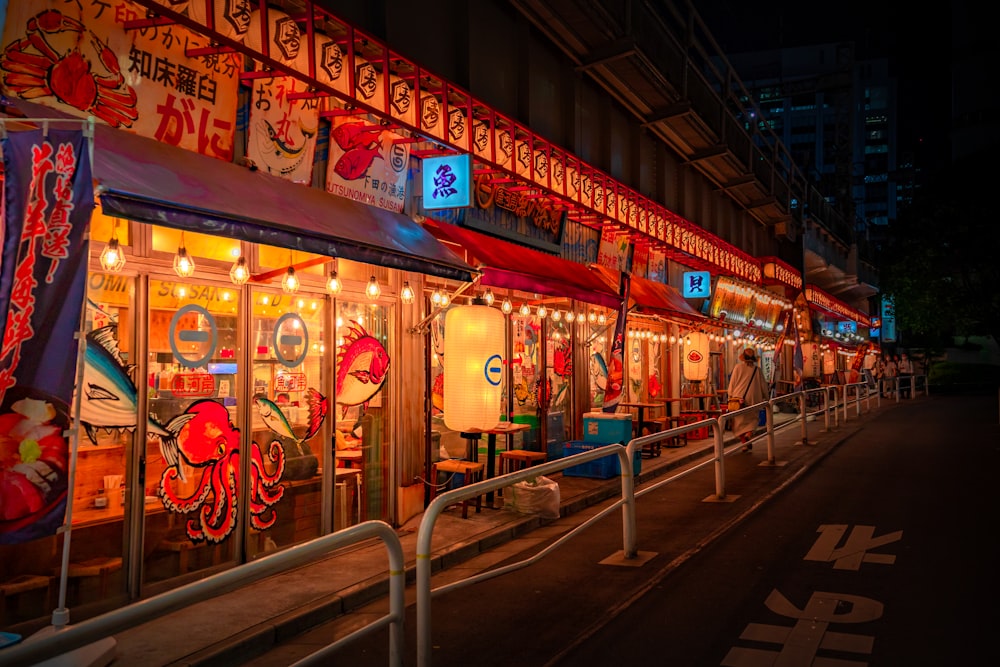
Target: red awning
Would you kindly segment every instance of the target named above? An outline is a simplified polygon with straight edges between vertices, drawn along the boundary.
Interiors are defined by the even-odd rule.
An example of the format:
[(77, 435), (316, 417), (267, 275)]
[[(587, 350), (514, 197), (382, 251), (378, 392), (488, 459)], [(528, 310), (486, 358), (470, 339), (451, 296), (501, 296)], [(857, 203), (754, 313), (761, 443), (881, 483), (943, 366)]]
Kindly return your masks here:
[[(692, 323), (703, 322), (706, 318), (686, 302), (676, 289), (666, 284), (632, 275), (630, 282), (630, 308), (634, 307), (637, 312), (650, 315), (654, 315), (669, 319), (679, 319)], [(618, 284), (619, 272), (603, 267), (596, 266), (592, 270), (601, 275), (608, 284)]]
[(444, 243), (457, 245), (468, 254), (466, 261), (482, 273), (481, 284), (486, 286), (524, 291), (552, 296), (569, 298), (611, 308), (617, 308), (622, 301), (617, 292), (584, 265), (459, 226), (429, 219), (424, 222), (425, 228)]

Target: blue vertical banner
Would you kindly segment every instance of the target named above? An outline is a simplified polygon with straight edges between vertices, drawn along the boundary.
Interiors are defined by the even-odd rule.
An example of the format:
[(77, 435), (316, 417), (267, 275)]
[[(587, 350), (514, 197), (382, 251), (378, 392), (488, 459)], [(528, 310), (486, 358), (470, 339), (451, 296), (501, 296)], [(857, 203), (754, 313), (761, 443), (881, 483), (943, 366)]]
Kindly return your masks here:
[(630, 278), (630, 273), (626, 271), (621, 273), (620, 283), (621, 305), (618, 313), (608, 361), (608, 373), (602, 408), (602, 412), (614, 413), (621, 401), (624, 384), (624, 356), (627, 316), (629, 308)]
[(70, 446), (65, 434), (71, 425), (71, 404), (76, 378), (78, 344), (76, 339), (84, 301), (88, 263), (87, 231), (95, 203), (88, 140), (82, 130), (60, 130), (9, 132), (1, 143), (4, 161), (2, 251), (0, 258), (0, 329), (3, 333), (0, 349), (0, 544), (11, 544), (53, 535), (64, 520), (68, 491)]

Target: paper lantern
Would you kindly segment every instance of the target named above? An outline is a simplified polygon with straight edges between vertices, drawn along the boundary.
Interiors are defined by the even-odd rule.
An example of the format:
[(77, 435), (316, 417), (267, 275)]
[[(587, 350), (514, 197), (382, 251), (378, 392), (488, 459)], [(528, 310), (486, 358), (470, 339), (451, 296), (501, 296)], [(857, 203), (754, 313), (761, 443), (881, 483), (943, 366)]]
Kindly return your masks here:
[[(307, 43), (296, 21), (286, 13), (269, 7), (267, 12), (268, 26), (268, 56), (278, 63), (289, 66), (301, 72), (308, 72)], [(259, 10), (255, 10), (251, 13), (249, 28), (244, 41), (250, 47), (263, 53), (264, 49), (261, 40), (261, 19)]]
[[(217, 0), (213, 3), (214, 11), (214, 30), (221, 35), (239, 42), (243, 42), (249, 32), (251, 11), (251, 0), (231, 0), (227, 2)], [(188, 3), (187, 10), (188, 16), (195, 21), (203, 25), (207, 25), (206, 3), (202, 0), (197, 0)], [(173, 4), (166, 2), (160, 2), (160, 4)], [(259, 26), (258, 28), (258, 42), (259, 40)]]
[(420, 126), (422, 131), (432, 136), (440, 138), (443, 137), (442, 126), (442, 122), (441, 103), (435, 95), (425, 91), (421, 91), (419, 110)]
[(814, 343), (802, 343), (803, 367), (803, 378), (815, 378), (820, 377), (822, 368), (820, 350), (818, 344)]
[(831, 350), (828, 349), (823, 351), (822, 360), (823, 375), (829, 375), (834, 373), (836, 369), (835, 364), (835, 353)]
[(710, 367), (710, 343), (707, 335), (701, 332), (692, 332), (686, 337), (690, 339), (690, 346), (685, 341), (682, 350), (684, 362), (683, 366), (685, 379), (689, 381), (703, 381), (708, 378)]
[(315, 68), (316, 66), (315, 76), (318, 81), (329, 86), (342, 93), (348, 93), (348, 78), (347, 73), (348, 59), (341, 46), (333, 39), (324, 33), (316, 32), (314, 36)]
[(447, 427), (456, 431), (487, 430), (497, 426), (502, 409), (502, 397), (504, 373), (505, 322), (503, 314), (497, 309), (482, 305), (464, 305), (451, 308), (445, 318), (443, 417)]

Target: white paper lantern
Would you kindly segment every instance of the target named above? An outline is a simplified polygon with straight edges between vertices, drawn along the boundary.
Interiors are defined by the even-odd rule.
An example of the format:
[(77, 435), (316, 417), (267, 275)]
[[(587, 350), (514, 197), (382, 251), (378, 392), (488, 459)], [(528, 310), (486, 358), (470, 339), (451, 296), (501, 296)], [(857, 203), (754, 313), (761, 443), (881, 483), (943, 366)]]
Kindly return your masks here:
[(822, 358), (822, 367), (824, 375), (829, 375), (834, 373), (836, 369), (835, 364), (835, 353), (831, 350), (828, 349), (823, 351)]
[(324, 84), (329, 85), (338, 91), (344, 93), (348, 93), (348, 78), (347, 73), (348, 59), (341, 46), (334, 39), (323, 33), (315, 32), (314, 39), (315, 65), (316, 69), (315, 74), (317, 80)]
[(502, 409), (502, 396), (504, 373), (505, 322), (503, 314), (497, 309), (482, 305), (455, 306), (447, 312), (445, 320), (443, 415), (446, 426), (456, 431), (487, 430), (497, 426)]
[[(296, 21), (287, 14), (270, 7), (267, 12), (268, 26), (268, 56), (273, 60), (283, 65), (287, 65), (301, 72), (308, 72), (307, 42)], [(244, 41), (250, 47), (263, 53), (264, 49), (261, 40), (260, 10), (255, 10), (251, 13), (249, 29)]]
[(821, 376), (822, 364), (820, 351), (818, 343), (802, 343), (803, 367), (803, 378), (816, 378)]
[(420, 103), (418, 111), (420, 119), (420, 126), (423, 131), (428, 134), (435, 137), (443, 138), (442, 125), (443, 127), (441, 103), (435, 95), (425, 91), (421, 91)]
[(710, 343), (707, 335), (701, 332), (693, 332), (687, 335), (691, 342), (683, 345), (682, 352), (684, 360), (684, 377), (689, 381), (703, 381), (708, 378), (710, 367)]
[[(232, 0), (228, 2), (217, 0), (213, 3), (214, 11), (214, 30), (221, 35), (239, 42), (244, 42), (250, 26), (251, 9), (255, 4), (251, 4), (251, 0)], [(188, 16), (195, 21), (203, 25), (207, 25), (206, 3), (202, 0), (197, 0), (188, 3), (187, 10)], [(159, 4), (171, 4), (166, 1)]]

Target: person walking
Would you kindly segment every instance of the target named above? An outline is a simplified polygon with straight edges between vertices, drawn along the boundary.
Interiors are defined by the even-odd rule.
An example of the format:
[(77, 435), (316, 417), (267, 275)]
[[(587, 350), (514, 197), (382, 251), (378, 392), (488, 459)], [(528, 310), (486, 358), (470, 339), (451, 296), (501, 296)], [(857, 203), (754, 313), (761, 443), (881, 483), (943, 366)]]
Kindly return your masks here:
[(896, 384), (898, 372), (898, 356), (892, 355), (886, 358), (884, 374), (885, 380), (883, 397), (889, 397), (893, 396), (897, 389)]
[[(753, 348), (748, 347), (743, 350), (740, 363), (735, 366), (730, 377), (727, 394), (730, 401), (739, 400), (741, 408), (763, 402), (767, 397), (767, 386), (762, 373), (757, 365), (757, 355)], [(733, 431), (744, 445), (743, 452), (751, 451), (752, 447), (751, 439), (758, 422), (758, 414), (752, 411), (748, 411), (737, 416), (732, 421)]]
[(897, 364), (899, 386), (902, 398), (909, 399), (911, 395), (911, 387), (913, 371), (913, 367), (907, 353), (903, 353)]

